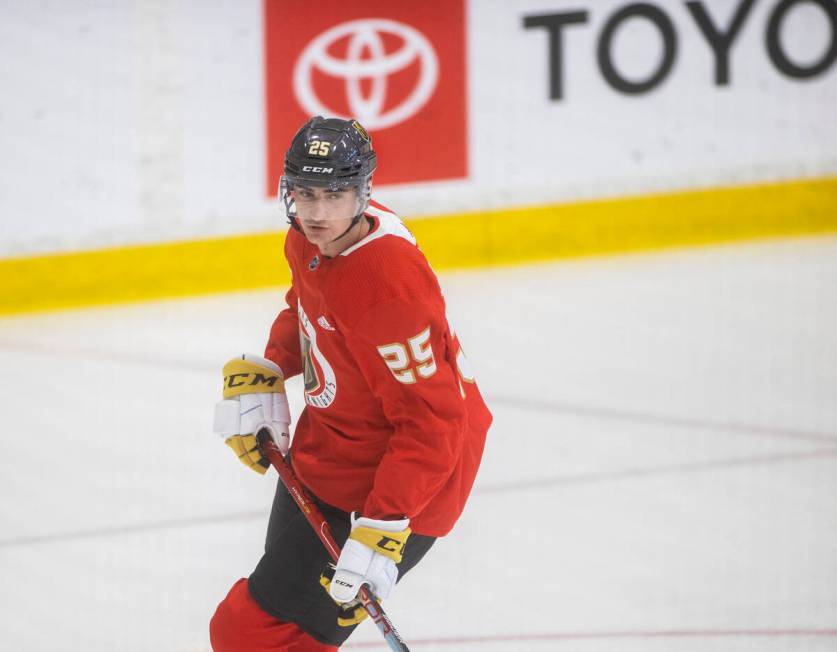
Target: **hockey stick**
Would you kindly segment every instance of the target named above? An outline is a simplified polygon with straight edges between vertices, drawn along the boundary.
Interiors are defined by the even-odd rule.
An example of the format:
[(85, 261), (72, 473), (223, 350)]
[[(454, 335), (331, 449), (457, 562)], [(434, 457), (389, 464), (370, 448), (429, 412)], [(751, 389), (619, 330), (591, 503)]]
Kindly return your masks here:
[[(283, 484), (293, 498), (332, 558), (336, 563), (340, 554), (340, 548), (335, 541), (325, 518), (293, 471), (269, 436), (259, 436), (260, 448), (277, 472)], [(359, 595), (363, 607), (383, 635), (391, 650), (395, 652), (409, 652), (409, 649), (374, 595), (363, 585), (360, 590)]]

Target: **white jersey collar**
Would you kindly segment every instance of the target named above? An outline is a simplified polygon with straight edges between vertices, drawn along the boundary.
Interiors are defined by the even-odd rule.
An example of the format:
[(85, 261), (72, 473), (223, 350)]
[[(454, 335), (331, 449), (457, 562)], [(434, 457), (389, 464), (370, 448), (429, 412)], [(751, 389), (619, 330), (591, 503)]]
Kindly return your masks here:
[(373, 217), (377, 219), (377, 227), (356, 243), (341, 252), (339, 256), (346, 256), (369, 243), (377, 239), (387, 235), (392, 235), (405, 239), (415, 246), (416, 240), (397, 215), (388, 211), (372, 206), (368, 206), (364, 214)]

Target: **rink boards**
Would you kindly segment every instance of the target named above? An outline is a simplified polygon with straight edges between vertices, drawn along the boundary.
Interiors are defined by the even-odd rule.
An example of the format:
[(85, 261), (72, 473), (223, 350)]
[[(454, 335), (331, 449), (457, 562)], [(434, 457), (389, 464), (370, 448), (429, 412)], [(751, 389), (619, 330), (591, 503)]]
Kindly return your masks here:
[[(511, 264), (532, 261), (777, 236), (837, 231), (837, 177), (815, 180), (703, 190), (569, 204), (512, 208), (407, 221), (435, 269), (452, 269)], [(284, 232), (266, 232), (248, 235), (0, 260), (0, 313), (17, 313), (172, 296), (181, 296), (287, 284), (290, 275), (281, 255)]]

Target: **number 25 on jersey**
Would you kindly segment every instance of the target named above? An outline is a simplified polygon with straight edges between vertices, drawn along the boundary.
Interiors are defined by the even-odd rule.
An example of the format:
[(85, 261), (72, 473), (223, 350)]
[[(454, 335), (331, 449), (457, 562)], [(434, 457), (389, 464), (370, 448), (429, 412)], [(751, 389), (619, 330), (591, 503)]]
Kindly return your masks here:
[(422, 378), (429, 378), (436, 372), (437, 368), (430, 342), (430, 326), (407, 340), (407, 346), (399, 342), (378, 346), (377, 350), (396, 379), (405, 384), (412, 384), (416, 382), (416, 374)]

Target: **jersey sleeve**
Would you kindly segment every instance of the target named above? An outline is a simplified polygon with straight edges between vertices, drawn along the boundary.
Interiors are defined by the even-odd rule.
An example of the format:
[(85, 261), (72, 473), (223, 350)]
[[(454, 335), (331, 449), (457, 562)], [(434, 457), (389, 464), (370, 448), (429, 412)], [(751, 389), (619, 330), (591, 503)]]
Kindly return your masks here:
[(296, 293), (292, 284), (286, 294), (285, 299), (287, 307), (278, 314), (272, 325), (266, 346), (264, 356), (279, 365), (283, 372), (285, 378), (289, 378), (302, 372)]
[(367, 310), (363, 318), (356, 324), (347, 340), (360, 369), (373, 393), (381, 402), (384, 413), (394, 430), (385, 453), (376, 471), (373, 487), (364, 505), (363, 515), (373, 518), (414, 517), (427, 507), (450, 477), (459, 460), (467, 419), (453, 348), (441, 297), (433, 302), (402, 298), (388, 300)]

